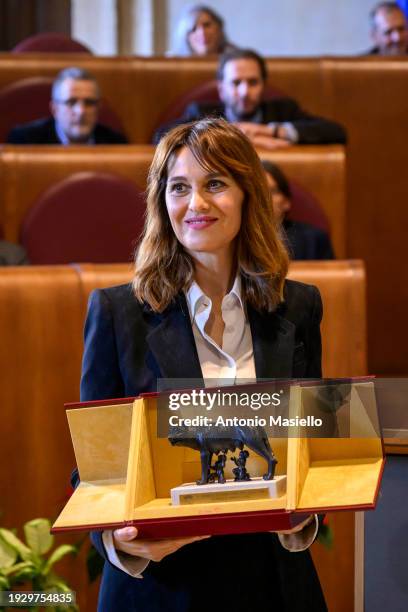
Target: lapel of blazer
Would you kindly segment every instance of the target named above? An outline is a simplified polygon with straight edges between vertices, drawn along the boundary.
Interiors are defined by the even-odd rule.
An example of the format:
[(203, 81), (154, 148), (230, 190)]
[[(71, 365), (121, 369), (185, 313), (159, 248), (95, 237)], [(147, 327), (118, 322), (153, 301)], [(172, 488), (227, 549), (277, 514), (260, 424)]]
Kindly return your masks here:
[[(166, 309), (164, 313), (157, 315), (146, 309), (145, 316), (150, 330), (146, 338), (150, 349), (158, 365), (163, 378), (176, 378), (197, 379), (203, 384), (203, 378), (196, 347), (185, 296), (180, 294), (173, 305)], [(292, 365), (295, 341), (295, 325), (275, 312), (271, 313), (257, 311), (248, 304), (247, 311), (251, 330), (254, 354), (255, 368), (258, 379), (271, 378), (290, 378), (292, 374)]]
[(162, 314), (156, 315), (145, 309), (145, 317), (151, 330), (148, 334), (146, 339), (150, 349), (158, 365), (163, 378), (186, 378), (199, 379), (203, 385), (203, 378), (196, 347), (188, 308), (184, 294), (180, 294), (172, 305), (167, 308)]
[(255, 367), (257, 379), (270, 378), (290, 378), (292, 375), (292, 365), (295, 342), (295, 325), (275, 312), (271, 313), (264, 312), (260, 312), (248, 305), (247, 311), (251, 329), (254, 353)]

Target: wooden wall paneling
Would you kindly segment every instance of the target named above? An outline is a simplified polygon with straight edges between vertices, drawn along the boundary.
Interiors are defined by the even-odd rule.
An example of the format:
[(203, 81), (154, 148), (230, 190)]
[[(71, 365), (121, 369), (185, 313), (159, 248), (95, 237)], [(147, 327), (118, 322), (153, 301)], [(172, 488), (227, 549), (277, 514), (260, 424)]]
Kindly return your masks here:
[(364, 263), (360, 261), (344, 260), (342, 261), (302, 262), (292, 262), (289, 274), (289, 278), (316, 285), (321, 291), (323, 306), (322, 334), (323, 372), (323, 377), (339, 377), (362, 376), (367, 375), (367, 355), (365, 279)]
[(354, 608), (355, 566), (354, 562), (355, 552), (354, 546), (355, 530), (355, 512), (338, 512), (327, 515), (328, 523), (333, 534), (333, 546), (329, 549), (319, 542), (315, 542), (311, 548), (311, 552), (325, 596), (329, 612), (352, 612)]
[(1, 0), (1, 15), (2, 19), (0, 27), (1, 37), (1, 49), (7, 51), (11, 49), (24, 38), (33, 34), (36, 30), (36, 18), (35, 3), (31, 0)]
[(406, 375), (408, 371), (406, 348), (408, 341), (406, 314), (408, 298), (406, 235), (408, 224), (407, 196), (408, 192), (407, 153), (408, 115), (406, 111), (406, 101), (408, 93), (408, 61), (404, 59), (380, 58), (376, 60), (364, 58), (351, 60), (333, 60), (331, 64), (333, 75), (333, 94), (336, 101), (336, 119), (347, 125), (349, 136), (347, 151), (348, 169), (347, 255), (365, 260), (367, 271), (368, 305), (368, 342), (369, 372), (381, 375)]
[(48, 31), (63, 33), (69, 36), (71, 29), (71, 0), (58, 0), (58, 3), (53, 0), (36, 0), (36, 31), (32, 33), (47, 32)]
[[(82, 348), (83, 323), (86, 307), (79, 276), (73, 267), (66, 266), (38, 267), (0, 268), (0, 316), (1, 326), (0, 365), (3, 383), (0, 388), (0, 403), (2, 407), (2, 419), (0, 453), (0, 500), (1, 525), (8, 528), (21, 527), (26, 521), (40, 517), (46, 517), (53, 521), (66, 503), (70, 490), (70, 474), (76, 464), (64, 408), (64, 401), (78, 401)], [(81, 610), (96, 610), (97, 584), (89, 587), (86, 569), (86, 556), (89, 546), (86, 541), (78, 559), (69, 556), (55, 568), (63, 575), (76, 592)], [(63, 543), (75, 543), (84, 536), (62, 534), (56, 537), (56, 545)]]
[(0, 5), (0, 13), (1, 17), (0, 28), (0, 48), (3, 50), (10, 50), (18, 43), (29, 36), (42, 32), (49, 31), (70, 34), (70, 0), (37, 0), (1, 0)]
[(2, 268), (0, 275), (0, 319), (2, 323), (0, 361), (3, 380), (0, 390), (2, 410), (2, 442), (0, 446), (0, 461), (3, 468), (1, 490), (6, 493), (2, 521), (7, 526), (20, 524), (24, 521), (39, 516), (55, 517), (63, 503), (74, 458), (63, 407), (64, 401), (78, 399), (81, 356), (80, 338), (82, 334), (83, 312), (79, 307), (81, 300), (80, 284), (75, 271), (65, 266), (50, 267), (32, 267)]

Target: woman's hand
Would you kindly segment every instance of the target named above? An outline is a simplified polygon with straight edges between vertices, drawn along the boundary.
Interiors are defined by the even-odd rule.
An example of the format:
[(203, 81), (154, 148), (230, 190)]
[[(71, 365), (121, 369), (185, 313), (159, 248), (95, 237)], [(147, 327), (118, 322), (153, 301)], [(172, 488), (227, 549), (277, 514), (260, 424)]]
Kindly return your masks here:
[(305, 520), (289, 530), (284, 530), (278, 531), (275, 533), (279, 534), (284, 535), (289, 535), (297, 533), (301, 531), (307, 526), (310, 524), (314, 523), (315, 519), (315, 515), (313, 514), (309, 516), (308, 516)]
[(211, 537), (209, 536), (200, 536), (185, 538), (163, 539), (159, 540), (141, 539), (137, 539), (138, 531), (136, 527), (127, 527), (113, 530), (113, 540), (115, 548), (130, 555), (147, 559), (157, 562), (161, 561), (166, 556), (175, 552), (180, 548), (190, 543)]

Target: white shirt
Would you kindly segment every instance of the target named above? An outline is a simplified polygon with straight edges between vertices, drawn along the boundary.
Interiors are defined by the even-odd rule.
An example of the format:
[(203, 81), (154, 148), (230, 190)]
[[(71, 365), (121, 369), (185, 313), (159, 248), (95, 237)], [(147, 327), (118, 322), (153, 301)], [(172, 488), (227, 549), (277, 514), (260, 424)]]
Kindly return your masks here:
[(209, 386), (230, 385), (238, 382), (256, 382), (256, 376), (251, 331), (249, 323), (241, 297), (241, 279), (237, 277), (231, 290), (223, 299), (221, 308), (222, 316), (225, 326), (221, 348), (206, 332), (205, 328), (212, 309), (211, 299), (206, 296), (196, 282), (193, 282), (186, 295), (195, 342), (205, 385)]
[[(206, 296), (196, 282), (193, 282), (186, 295), (195, 342), (204, 380), (206, 386), (234, 385), (237, 381), (242, 382), (255, 381), (256, 377), (251, 330), (241, 295), (241, 279), (237, 277), (231, 290), (223, 299), (221, 308), (222, 316), (225, 326), (221, 347), (206, 333), (205, 327), (211, 312), (212, 304), (211, 299)], [(135, 578), (144, 578), (141, 574), (150, 562), (146, 559), (127, 555), (115, 549), (111, 530), (103, 531), (102, 537), (109, 561), (117, 567)], [(288, 551), (295, 552), (307, 549), (315, 539), (318, 529), (318, 521), (315, 515), (315, 520), (299, 533), (288, 535), (277, 534), (281, 543)]]

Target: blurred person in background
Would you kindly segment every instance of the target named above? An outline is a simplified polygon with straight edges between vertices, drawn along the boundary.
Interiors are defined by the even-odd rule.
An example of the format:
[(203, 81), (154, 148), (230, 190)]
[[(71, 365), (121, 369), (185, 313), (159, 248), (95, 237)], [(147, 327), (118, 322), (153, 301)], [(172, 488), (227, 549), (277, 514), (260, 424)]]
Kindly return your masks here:
[(408, 22), (406, 16), (400, 6), (395, 2), (381, 2), (374, 7), (370, 14), (371, 22), (371, 37), (375, 45), (369, 52), (370, 55), (387, 55), (408, 55)]
[(324, 118), (311, 115), (302, 109), (294, 99), (287, 97), (275, 97), (271, 99), (265, 99), (267, 76), (267, 69), (265, 60), (253, 50), (245, 49), (232, 49), (221, 56), (217, 72), (218, 90), (221, 103), (207, 102), (194, 102), (188, 105), (183, 114), (179, 119), (159, 128), (152, 139), (156, 144), (163, 134), (176, 125), (198, 120), (207, 117), (221, 117), (236, 125), (251, 141), (254, 146), (269, 149), (281, 148), (293, 144), (329, 144), (346, 142), (346, 132), (340, 124)]
[(0, 267), (5, 266), (28, 265), (29, 263), (26, 252), (25, 252), (24, 248), (20, 245), (3, 240), (0, 239)]
[(61, 144), (65, 145), (80, 144), (126, 144), (127, 140), (123, 135), (98, 122), (100, 95), (99, 86), (94, 76), (86, 70), (75, 67), (63, 69), (57, 76), (52, 87), (52, 98), (50, 102), (51, 117), (41, 119), (15, 127), (11, 131), (6, 141), (11, 144)]
[(288, 219), (288, 214), (291, 208), (291, 192), (289, 182), (279, 166), (267, 160), (260, 160), (265, 171), (270, 192), (274, 216), (276, 221), (282, 230), (282, 237), (287, 247), (290, 257), (294, 260), (319, 260), (334, 259), (334, 254), (329, 235), (321, 229), (309, 224)]
[(235, 48), (232, 44), (228, 42), (224, 29), (224, 20), (212, 9), (204, 5), (195, 5), (187, 8), (180, 19), (177, 28), (175, 49), (173, 55), (188, 56), (204, 56), (220, 54), (230, 49)]

